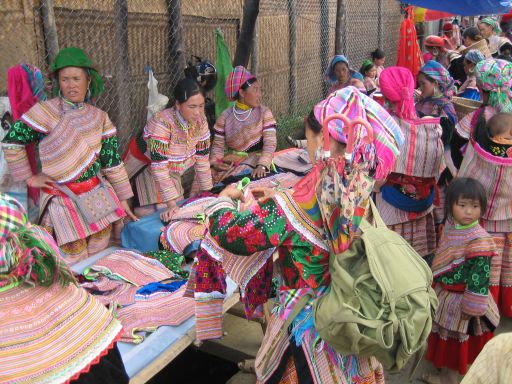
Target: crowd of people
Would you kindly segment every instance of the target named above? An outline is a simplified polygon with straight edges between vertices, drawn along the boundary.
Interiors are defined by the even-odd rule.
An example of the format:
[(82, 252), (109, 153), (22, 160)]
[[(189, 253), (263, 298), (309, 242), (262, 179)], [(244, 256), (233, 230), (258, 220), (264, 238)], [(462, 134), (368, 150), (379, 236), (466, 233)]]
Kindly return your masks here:
[[(20, 204), (6, 195), (0, 196), (0, 313), (13, 314), (0, 339), (0, 366), (7, 362), (12, 369), (0, 371), (0, 382), (37, 382), (42, 375), (85, 382), (127, 382), (116, 345), (121, 325), (90, 295), (81, 290), (69, 268), (111, 245), (112, 228), (120, 222), (137, 222), (141, 217), (156, 214), (173, 230), (162, 229), (161, 247), (173, 254), (184, 253), (189, 243), (200, 241), (191, 254), (194, 260), (188, 283), (196, 301), (196, 330), (203, 340), (222, 336), (222, 301), (226, 293), (227, 274), (239, 284), (248, 317), (263, 316), (266, 300), (276, 296), (276, 309), (267, 317), (268, 327), (254, 368), (261, 383), (384, 383), (384, 366), (373, 356), (343, 355), (321, 340), (312, 318), (313, 301), (327, 292), (331, 280), (329, 259), (346, 250), (359, 232), (350, 215), (346, 242), (332, 249), (332, 228), (319, 218), (324, 212), (295, 193), (306, 173), (286, 161), (290, 152), (277, 151), (278, 126), (270, 108), (262, 104), (262, 85), (248, 69), (238, 65), (228, 74), (224, 94), (233, 104), (216, 119), (211, 131), (205, 113), (206, 95), (200, 77), (186, 77), (175, 84), (173, 105), (155, 113), (120, 156), (116, 129), (106, 113), (93, 105), (103, 90), (103, 81), (90, 58), (79, 48), (62, 48), (49, 69), (56, 84), (54, 98), (41, 98), (42, 78), (36, 67), (19, 65), (10, 70), (9, 85), (12, 113), (16, 118), (1, 144), (13, 178), (39, 192), (39, 225), (30, 225)], [(367, 158), (372, 167), (367, 176), (371, 194), (360, 205), (363, 211), (371, 197), (388, 228), (401, 235), (430, 266), (438, 301), (425, 358), (443, 371), (423, 378), (427, 383), (458, 383), (491, 338), (501, 316), (512, 317), (512, 134), (512, 43), (502, 34), (498, 20), (488, 17), (461, 31), (456, 23), (445, 23), (442, 36), (427, 36), (425, 60), (416, 77), (407, 67), (385, 66), (385, 53), (377, 48), (356, 72), (345, 55), (336, 54), (324, 72), (330, 94), (316, 105), (304, 119), (304, 140), (288, 139), (294, 145), (305, 148), (295, 150), (297, 164), (306, 162), (314, 167), (323, 161), (322, 148), (327, 139), (331, 159)], [(38, 297), (47, 302), (70, 301), (62, 315), (64, 325), (83, 317), (80, 342), (64, 345), (71, 332), (54, 324)], [(327, 120), (336, 113), (365, 121), (372, 130), (373, 144), (361, 139), (370, 132), (361, 126), (353, 143), (342, 120)], [(40, 332), (19, 333), (24, 325), (38, 322), (33, 310), (27, 318), (12, 303), (32, 308), (31, 297), (41, 313)], [(186, 240), (178, 225), (192, 225), (202, 228)], [(458, 98), (478, 102), (470, 113), (460, 109)], [(60, 352), (51, 363), (37, 358), (43, 351)], [(293, 308), (303, 296), (311, 299), (301, 310)], [(184, 220), (182, 211), (194, 207), (194, 215)], [(277, 337), (285, 324), (286, 337)], [(293, 321), (286, 320), (295, 311)]]

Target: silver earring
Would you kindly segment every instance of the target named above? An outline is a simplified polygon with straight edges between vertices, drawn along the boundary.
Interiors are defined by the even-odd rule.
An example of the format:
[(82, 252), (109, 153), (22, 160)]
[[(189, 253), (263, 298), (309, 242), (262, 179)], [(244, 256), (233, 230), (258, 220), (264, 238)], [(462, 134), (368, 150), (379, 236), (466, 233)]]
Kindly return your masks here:
[(61, 99), (62, 97), (62, 93), (60, 87), (58, 91), (58, 95)]
[(89, 87), (88, 87), (86, 95), (86, 100), (90, 100), (91, 98), (91, 92)]

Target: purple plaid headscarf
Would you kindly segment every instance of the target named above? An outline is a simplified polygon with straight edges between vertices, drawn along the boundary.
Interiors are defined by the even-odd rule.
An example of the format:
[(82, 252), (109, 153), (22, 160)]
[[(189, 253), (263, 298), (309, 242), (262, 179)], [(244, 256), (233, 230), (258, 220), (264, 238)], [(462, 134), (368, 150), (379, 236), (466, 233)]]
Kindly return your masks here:
[(243, 84), (252, 79), (257, 78), (252, 74), (245, 68), (242, 66), (236, 66), (229, 74), (226, 80), (225, 87), (225, 93), (229, 101), (234, 101), (237, 99), (238, 93)]

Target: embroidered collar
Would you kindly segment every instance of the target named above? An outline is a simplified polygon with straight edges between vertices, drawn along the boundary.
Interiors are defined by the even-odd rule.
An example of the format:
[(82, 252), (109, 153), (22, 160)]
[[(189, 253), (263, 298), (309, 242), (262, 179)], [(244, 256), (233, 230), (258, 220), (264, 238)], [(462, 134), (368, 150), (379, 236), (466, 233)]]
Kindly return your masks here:
[(458, 229), (468, 229), (473, 227), (479, 224), (479, 222), (480, 221), (476, 220), (475, 221), (469, 224), (465, 225), (455, 224), (455, 228)]
[(247, 111), (251, 109), (252, 108), (248, 105), (241, 102), (237, 100), (236, 103), (236, 108), (242, 111)]
[(76, 110), (76, 109), (80, 110), (84, 108), (85, 108), (85, 102), (81, 102), (77, 103), (73, 102), (70, 100), (62, 96), (61, 97), (63, 110), (65, 111), (70, 110)]

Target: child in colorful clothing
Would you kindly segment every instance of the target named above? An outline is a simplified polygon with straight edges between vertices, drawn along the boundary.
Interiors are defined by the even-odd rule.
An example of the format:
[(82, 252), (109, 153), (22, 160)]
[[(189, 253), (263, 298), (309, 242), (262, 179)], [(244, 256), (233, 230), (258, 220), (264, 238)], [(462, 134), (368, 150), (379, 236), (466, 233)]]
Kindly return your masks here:
[(446, 192), (447, 221), (432, 266), (436, 292), (439, 299), (439, 304), (429, 341), (426, 358), (438, 368), (445, 368), (439, 376), (423, 376), (424, 381), (432, 384), (439, 383), (446, 384), (457, 383), (457, 373), (466, 374), (469, 365), (473, 362), (487, 341), (492, 338), (494, 330), (499, 322), (499, 312), (493, 297), (489, 292), (492, 258), (497, 256), (497, 250), (493, 239), (479, 224), (479, 220), (486, 209), (487, 201), (485, 189), (477, 180), (469, 178), (457, 178), (452, 181)]
[(370, 94), (375, 91), (378, 87), (377, 82), (378, 79), (377, 74), (377, 69), (374, 63), (370, 60), (365, 60), (360, 68), (360, 72), (364, 77), (363, 83), (364, 83), (367, 93)]
[(491, 292), (499, 306), (501, 315), (512, 317), (512, 207), (510, 193), (512, 189), (512, 162), (509, 138), (510, 134), (507, 128), (512, 110), (512, 93), (510, 88), (512, 84), (512, 64), (502, 60), (488, 59), (477, 64), (476, 69), (477, 84), (480, 89), (484, 106), (463, 118), (456, 128), (457, 133), (461, 139), (469, 140), (458, 175), (462, 177), (472, 177), (478, 180), (485, 186), (489, 203), (487, 210), (482, 216), (481, 226), (493, 236), (498, 249), (499, 256), (493, 260), (493, 273), (491, 277)]
[(371, 52), (371, 55), (372, 61), (375, 66), (377, 70), (377, 80), (380, 76), (380, 75), (384, 69), (385, 59), (385, 55), (384, 51), (378, 48), (377, 49)]

